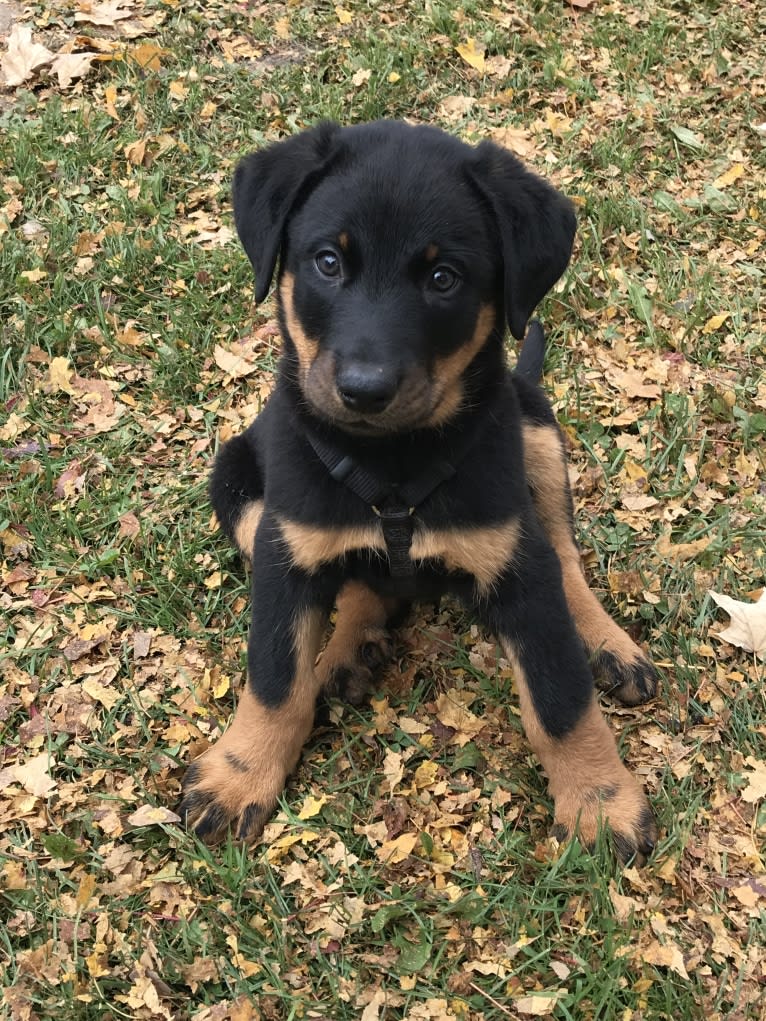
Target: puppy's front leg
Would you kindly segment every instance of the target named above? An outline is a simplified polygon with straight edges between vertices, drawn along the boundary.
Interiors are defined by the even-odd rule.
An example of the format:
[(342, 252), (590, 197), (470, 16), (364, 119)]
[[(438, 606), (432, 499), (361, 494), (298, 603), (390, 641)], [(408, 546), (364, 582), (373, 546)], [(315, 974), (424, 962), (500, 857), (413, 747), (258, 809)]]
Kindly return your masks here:
[(288, 775), (294, 769), (312, 726), (320, 683), (314, 666), (335, 593), (333, 586), (292, 567), (278, 526), (268, 515), (264, 515), (256, 533), (253, 562), (253, 611), (248, 650), (248, 680), (231, 725), (218, 742), (190, 765), (184, 780), (180, 814), (201, 838), (214, 843), (230, 828), (238, 839), (253, 840), (259, 835), (273, 811)]
[(652, 850), (657, 835), (654, 818), (641, 786), (621, 761), (613, 735), (596, 703), (591, 672), (568, 610), (556, 555), (538, 532), (528, 538), (490, 594), (479, 603), (478, 610), (498, 638), (513, 667), (519, 692), (522, 724), (532, 747), (545, 769), (555, 804), (554, 834), (563, 840), (577, 833), (588, 847), (596, 841), (600, 823), (609, 823), (617, 856), (624, 862), (634, 857), (641, 863)]

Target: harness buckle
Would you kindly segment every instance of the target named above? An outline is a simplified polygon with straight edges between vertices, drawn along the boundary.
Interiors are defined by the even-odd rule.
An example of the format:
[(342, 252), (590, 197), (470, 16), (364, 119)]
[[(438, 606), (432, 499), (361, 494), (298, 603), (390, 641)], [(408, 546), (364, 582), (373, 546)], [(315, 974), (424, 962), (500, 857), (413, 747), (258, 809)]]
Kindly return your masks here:
[(409, 508), (404, 504), (392, 501), (382, 507), (372, 506), (373, 511), (381, 518), (382, 529), (390, 566), (390, 573), (393, 578), (412, 578), (416, 570), (410, 554), (414, 527), (413, 518), (414, 507)]

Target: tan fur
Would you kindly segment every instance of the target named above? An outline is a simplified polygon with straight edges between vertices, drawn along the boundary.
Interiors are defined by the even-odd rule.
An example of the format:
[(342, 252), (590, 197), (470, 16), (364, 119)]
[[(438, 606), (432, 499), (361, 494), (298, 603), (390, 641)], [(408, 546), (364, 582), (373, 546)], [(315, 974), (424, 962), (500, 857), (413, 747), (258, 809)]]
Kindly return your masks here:
[(566, 498), (568, 484), (566, 463), (563, 455), (558, 431), (555, 427), (524, 423), (523, 432), (525, 473), (534, 493), (537, 515), (559, 559), (563, 576), (563, 585), (568, 606), (578, 631), (591, 655), (602, 649), (612, 653), (622, 662), (628, 665), (645, 660), (643, 653), (620, 627), (611, 619), (589, 587), (583, 570), (580, 552), (574, 540), (572, 523)]
[(237, 546), (244, 556), (251, 559), (254, 544), (255, 534), (263, 512), (264, 505), (263, 500), (256, 500), (246, 504), (237, 522), (234, 532), (234, 539)]
[(519, 694), (522, 725), (532, 748), (542, 764), (548, 778), (550, 791), (555, 803), (555, 822), (565, 826), (569, 834), (578, 833), (584, 843), (591, 844), (596, 840), (600, 823), (608, 822), (614, 832), (632, 839), (638, 836), (643, 818), (648, 809), (648, 802), (640, 785), (620, 759), (615, 739), (595, 700), (595, 696), (579, 723), (562, 739), (553, 738), (545, 730), (536, 712), (528, 681), (513, 648), (506, 642), (502, 642), (503, 650), (512, 665)]
[[(501, 524), (474, 528), (459, 528), (434, 531), (415, 528), (411, 549), (412, 560), (437, 559), (442, 561), (448, 570), (467, 572), (475, 577), (478, 592), (484, 593), (492, 586), (513, 555), (519, 541), (520, 527), (517, 518)], [(281, 519), (279, 523), (296, 565), (313, 573), (322, 565), (356, 550), (372, 549), (384, 554), (385, 548), (382, 527), (376, 520), (365, 526), (345, 529), (335, 528), (321, 528)]]
[(456, 414), (462, 403), (464, 392), (463, 374), (470, 364), (487, 341), (494, 327), (495, 317), (494, 309), (489, 305), (484, 305), (480, 308), (472, 339), (452, 353), (436, 361), (433, 372), (434, 386), (437, 396), (433, 410), (426, 424), (433, 426), (446, 422)]
[(319, 349), (319, 344), (317, 340), (307, 336), (294, 309), (293, 296), (295, 280), (292, 274), (285, 272), (280, 281), (279, 290), (281, 306), (284, 312), (288, 332), (297, 352), (299, 363), (299, 373), (301, 388), (305, 385), (306, 378), (317, 356)]
[(320, 683), (314, 667), (324, 626), (323, 615), (314, 610), (303, 614), (294, 626), (294, 645), (296, 653), (296, 671), (287, 700), (277, 708), (267, 708), (255, 698), (248, 685), (243, 689), (234, 719), (220, 740), (194, 763), (198, 776), (190, 792), (203, 791), (214, 794), (216, 802), (236, 824), (241, 814), (252, 804), (260, 806), (266, 815), (270, 814), (290, 772), (294, 769), (313, 723), (316, 699)]
[(380, 597), (362, 582), (350, 581), (344, 585), (337, 599), (337, 611), (335, 628), (317, 664), (317, 672), (323, 687), (332, 684), (335, 671), (341, 668), (347, 671), (346, 684), (357, 682), (358, 691), (346, 692), (346, 697), (363, 696), (367, 688), (367, 681), (371, 675), (364, 663), (360, 663), (360, 651), (366, 643), (378, 644), (382, 647), (381, 660), (386, 658), (390, 639), (386, 626), (388, 618), (396, 610), (397, 600)]

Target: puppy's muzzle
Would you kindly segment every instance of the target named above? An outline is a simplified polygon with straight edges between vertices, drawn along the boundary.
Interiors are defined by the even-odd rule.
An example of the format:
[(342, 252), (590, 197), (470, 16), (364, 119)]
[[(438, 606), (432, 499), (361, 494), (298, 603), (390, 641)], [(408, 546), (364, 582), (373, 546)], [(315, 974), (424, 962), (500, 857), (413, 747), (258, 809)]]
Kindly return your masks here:
[(339, 397), (346, 408), (364, 415), (379, 414), (389, 406), (397, 393), (399, 382), (396, 373), (386, 366), (354, 361), (347, 361), (336, 372), (336, 386)]

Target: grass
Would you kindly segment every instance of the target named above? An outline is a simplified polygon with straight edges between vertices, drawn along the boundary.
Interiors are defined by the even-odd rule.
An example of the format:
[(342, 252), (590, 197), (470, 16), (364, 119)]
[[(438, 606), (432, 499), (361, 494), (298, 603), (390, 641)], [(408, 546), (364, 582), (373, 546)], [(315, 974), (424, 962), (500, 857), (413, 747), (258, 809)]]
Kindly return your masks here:
[[(0, 658), (0, 953), (4, 1010), (9, 1018), (466, 1019), (540, 1016), (589, 1021), (763, 1017), (766, 805), (757, 787), (766, 755), (763, 662), (717, 639), (710, 588), (751, 601), (766, 577), (765, 403), (762, 317), (764, 16), (758, 4), (601, 3), (573, 15), (564, 4), (178, 4), (135, 0), (127, 32), (74, 22), (75, 5), (63, 2), (25, 6), (24, 17), (51, 50), (87, 30), (110, 56), (66, 92), (43, 72), (0, 96)], [(206, 849), (163, 814), (141, 818), (145, 806), (174, 807), (184, 764), (226, 725), (242, 678), (249, 580), (211, 522), (204, 481), (217, 443), (247, 425), (268, 393), (275, 360), (271, 304), (253, 311), (249, 266), (230, 234), (229, 180), (238, 156), (327, 115), (347, 122), (403, 115), (442, 125), (469, 140), (511, 137), (531, 165), (575, 198), (581, 224), (571, 269), (541, 310), (551, 338), (545, 381), (570, 442), (578, 519), (594, 583), (611, 612), (649, 648), (663, 672), (662, 694), (636, 711), (604, 705), (627, 757), (645, 782), (661, 823), (660, 845), (646, 869), (617, 870), (605, 845), (594, 854), (548, 841), (552, 804), (520, 729), (509, 670), (457, 608), (426, 609), (403, 629), (395, 668), (369, 708), (334, 707), (332, 723), (317, 730), (262, 845)], [(438, 724), (438, 696), (452, 688), (487, 725), (460, 747)], [(250, 347), (251, 373), (233, 381), (218, 365), (215, 352), (240, 340)], [(488, 59), (484, 74), (470, 67), (455, 49), (471, 38)], [(381, 842), (410, 838), (400, 861), (383, 861)], [(403, 769), (392, 790), (386, 763)], [(656, 501), (635, 511), (635, 496)]]

